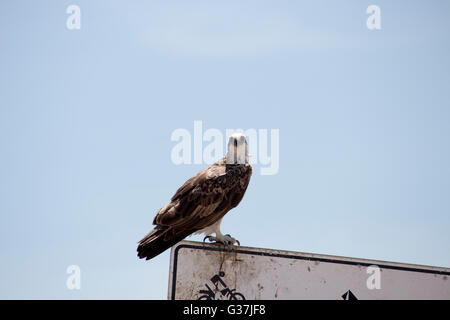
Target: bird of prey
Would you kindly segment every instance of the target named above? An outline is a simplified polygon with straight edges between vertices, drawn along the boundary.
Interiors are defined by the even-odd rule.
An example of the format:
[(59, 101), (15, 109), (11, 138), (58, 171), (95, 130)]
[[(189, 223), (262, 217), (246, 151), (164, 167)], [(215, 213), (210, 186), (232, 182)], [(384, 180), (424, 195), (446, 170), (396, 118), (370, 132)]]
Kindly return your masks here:
[[(252, 172), (252, 168), (248, 161), (249, 156), (247, 140), (243, 134), (235, 133), (229, 139), (226, 156), (188, 180), (177, 190), (171, 201), (159, 210), (153, 220), (154, 229), (139, 241), (137, 250), (139, 258), (151, 259), (190, 235), (205, 233), (207, 239), (230, 246), (240, 242), (228, 234), (221, 234), (220, 225), (222, 219), (227, 212), (238, 205), (242, 199), (248, 186)], [(210, 235), (215, 232), (215, 236)]]

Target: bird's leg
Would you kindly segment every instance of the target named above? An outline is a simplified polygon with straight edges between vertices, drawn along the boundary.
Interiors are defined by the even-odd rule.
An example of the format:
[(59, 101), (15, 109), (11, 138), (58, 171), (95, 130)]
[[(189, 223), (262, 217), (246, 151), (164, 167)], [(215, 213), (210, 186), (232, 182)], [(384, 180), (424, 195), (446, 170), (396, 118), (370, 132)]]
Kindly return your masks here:
[(240, 244), (240, 242), (236, 239), (232, 237), (228, 234), (224, 235), (219, 231), (221, 230), (216, 230), (216, 235), (215, 237), (210, 235), (206, 236), (203, 241), (204, 241), (207, 239), (211, 242), (221, 243), (222, 244), (227, 246), (231, 246), (235, 244), (236, 242), (239, 246)]
[(229, 234), (225, 234), (227, 235), (224, 235), (224, 239), (231, 245), (235, 245), (233, 244), (237, 243), (237, 245), (240, 245), (240, 242), (236, 239), (233, 237), (232, 238)]

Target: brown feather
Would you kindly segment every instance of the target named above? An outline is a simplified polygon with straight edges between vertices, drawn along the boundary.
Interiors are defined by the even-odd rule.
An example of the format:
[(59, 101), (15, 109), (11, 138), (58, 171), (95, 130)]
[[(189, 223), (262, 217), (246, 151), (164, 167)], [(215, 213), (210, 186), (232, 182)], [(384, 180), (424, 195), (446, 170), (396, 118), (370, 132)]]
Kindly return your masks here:
[(225, 157), (188, 180), (176, 191), (170, 202), (158, 211), (153, 221), (156, 226), (150, 233), (139, 242), (138, 251), (138, 257), (150, 259), (195, 232), (213, 224), (223, 217), (228, 211), (237, 206), (242, 199), (248, 186), (252, 172), (252, 167), (248, 164), (237, 164), (227, 165)]

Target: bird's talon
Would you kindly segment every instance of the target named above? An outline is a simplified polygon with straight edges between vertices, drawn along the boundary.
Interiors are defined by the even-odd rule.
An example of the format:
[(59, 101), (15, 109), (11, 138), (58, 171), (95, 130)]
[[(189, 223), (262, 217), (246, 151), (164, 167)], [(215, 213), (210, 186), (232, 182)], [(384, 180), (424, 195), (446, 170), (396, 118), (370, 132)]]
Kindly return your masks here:
[(203, 240), (204, 243), (208, 238), (209, 243), (210, 242), (214, 242), (217, 244), (221, 244), (225, 246), (230, 247), (237, 243), (237, 245), (240, 245), (240, 242), (228, 234), (224, 236), (219, 238), (219, 237), (210, 236), (205, 236)]
[(240, 244), (240, 242), (236, 239), (232, 237), (228, 234), (226, 234), (224, 238), (227, 239), (224, 241), (226, 241), (228, 246), (233, 246), (236, 242), (239, 246)]

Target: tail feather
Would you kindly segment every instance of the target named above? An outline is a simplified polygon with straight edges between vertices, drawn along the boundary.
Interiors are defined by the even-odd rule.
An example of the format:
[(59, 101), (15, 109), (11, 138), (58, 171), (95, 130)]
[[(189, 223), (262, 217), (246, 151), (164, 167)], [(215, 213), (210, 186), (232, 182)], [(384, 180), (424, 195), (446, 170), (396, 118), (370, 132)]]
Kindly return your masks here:
[(181, 234), (168, 236), (167, 231), (168, 233), (169, 229), (156, 227), (142, 239), (139, 241), (137, 250), (139, 258), (148, 260), (153, 258), (166, 250), (171, 247), (185, 238), (189, 234)]

